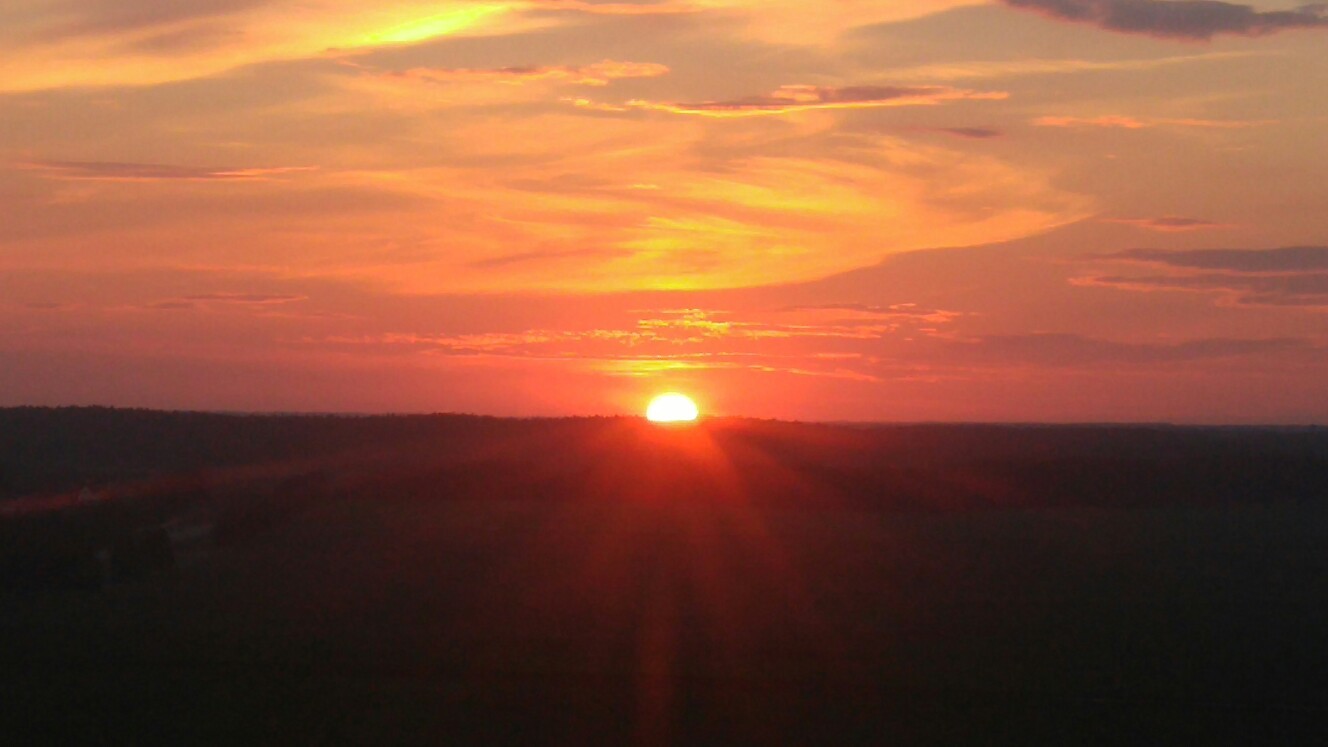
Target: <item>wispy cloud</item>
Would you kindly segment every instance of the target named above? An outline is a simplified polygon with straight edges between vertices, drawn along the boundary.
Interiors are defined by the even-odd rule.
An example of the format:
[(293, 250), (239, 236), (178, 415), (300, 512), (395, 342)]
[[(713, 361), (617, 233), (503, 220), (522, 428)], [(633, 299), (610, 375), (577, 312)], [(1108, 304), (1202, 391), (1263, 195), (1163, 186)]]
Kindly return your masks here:
[(672, 15), (696, 13), (702, 11), (701, 7), (689, 2), (676, 2), (668, 0), (661, 0), (657, 2), (596, 2), (592, 0), (528, 0), (529, 7), (536, 11), (568, 12), (598, 15)]
[(1026, 76), (1071, 75), (1100, 72), (1143, 72), (1181, 65), (1221, 62), (1268, 55), (1266, 52), (1244, 51), (1224, 51), (1137, 59), (1089, 59), (1052, 57), (944, 62), (892, 69), (888, 71), (889, 77), (897, 81), (924, 81), (928, 82), (1001, 78), (1006, 79)]
[(188, 3), (154, 2), (150, 0), (83, 0), (77, 3), (60, 3), (62, 12), (53, 15), (51, 22), (44, 24), (40, 37), (47, 42), (74, 37), (95, 36), (110, 33), (120, 33), (188, 27), (203, 21), (208, 21), (254, 10), (272, 4), (272, 0), (196, 0)]
[(225, 307), (256, 308), (267, 307), (307, 300), (307, 296), (286, 294), (248, 293), (204, 293), (171, 298), (145, 304), (143, 308), (155, 310), (189, 310), (210, 307), (220, 308)]
[(92, 161), (36, 160), (17, 163), (18, 167), (42, 172), (54, 178), (117, 181), (225, 181), (258, 180), (291, 173), (314, 170), (315, 167), (290, 167), (214, 168), (147, 163)]
[(1108, 222), (1129, 225), (1148, 230), (1163, 232), (1184, 232), (1230, 228), (1232, 225), (1201, 219), (1177, 216), (1162, 216), (1143, 218), (1118, 218), (1104, 219)]
[(596, 86), (603, 86), (620, 79), (659, 77), (668, 74), (669, 68), (663, 64), (610, 60), (604, 60), (591, 64), (571, 66), (564, 65), (542, 66), (533, 65), (492, 68), (432, 68), (422, 67), (379, 73), (387, 77), (437, 83), (495, 83), (516, 85), (535, 82)]
[(441, 5), (427, 0), (385, 0), (375, 3), (335, 0), (308, 3), (291, 0), (205, 0), (180, 4), (155, 0), (93, 0), (89, 2), (30, 3), (4, 15), (6, 23), (0, 30), (0, 91), (26, 91), (73, 87), (142, 86), (218, 75), (250, 64), (318, 58), (332, 52), (342, 54), (414, 44), (442, 37), (485, 31), (494, 32), (535, 28), (553, 23), (522, 16), (530, 4), (516, 0), (465, 0)]
[(1117, 115), (1104, 115), (1092, 117), (1064, 116), (1042, 116), (1031, 121), (1033, 125), (1043, 127), (1071, 128), (1140, 129), (1156, 127), (1185, 127), (1219, 129), (1240, 129), (1275, 124), (1274, 120), (1216, 120), (1197, 118), (1160, 118)]
[(196, 308), (195, 304), (189, 301), (171, 300), (166, 300), (147, 304), (143, 307), (152, 310), (166, 311), (189, 310)]
[[(740, 314), (725, 311), (701, 309), (669, 309), (639, 312), (643, 315), (631, 329), (610, 331), (609, 337), (638, 344), (653, 342), (673, 345), (702, 343), (712, 339), (755, 340), (803, 338), (877, 339), (902, 329), (950, 323), (960, 316), (955, 312), (919, 308), (911, 304), (900, 304), (888, 307), (846, 304), (790, 307), (769, 312)], [(606, 330), (597, 330), (596, 335), (603, 336)]]
[(963, 340), (937, 340), (931, 353), (937, 362), (945, 361), (952, 365), (997, 365), (1006, 366), (1029, 365), (1054, 368), (1116, 366), (1144, 366), (1254, 356), (1280, 352), (1311, 349), (1312, 343), (1301, 338), (1201, 338), (1168, 342), (1133, 342), (1102, 339), (1078, 334), (1056, 333), (1035, 333), (1014, 335), (992, 335)]
[(803, 324), (841, 326), (866, 322), (876, 325), (886, 322), (892, 323), (892, 329), (903, 323), (936, 325), (949, 324), (965, 315), (955, 311), (923, 307), (913, 303), (898, 303), (885, 306), (862, 304), (827, 304), (794, 306), (782, 309), (780, 313), (804, 316), (809, 320)]
[(59, 302), (43, 301), (41, 302), (30, 302), (22, 304), (23, 308), (42, 311), (52, 311), (70, 308), (70, 304)]
[(1213, 0), (1002, 0), (1007, 6), (1036, 12), (1058, 20), (1094, 25), (1107, 30), (1176, 39), (1202, 41), (1220, 35), (1259, 36), (1292, 29), (1328, 29), (1328, 8), (1321, 4), (1306, 5), (1291, 10), (1259, 11), (1250, 6)]
[(999, 137), (1003, 134), (1000, 130), (992, 128), (980, 127), (945, 127), (943, 128), (936, 128), (936, 131), (957, 137), (968, 139), (987, 139)]
[(361, 348), (400, 354), (410, 353), (592, 362), (626, 374), (675, 369), (734, 368), (869, 380), (875, 376), (862, 368), (868, 361), (854, 346), (871, 345), (890, 336), (901, 334), (927, 336), (961, 316), (957, 313), (902, 304), (883, 307), (845, 304), (817, 306), (798, 306), (765, 311), (734, 312), (702, 308), (648, 309), (629, 312), (636, 320), (626, 325), (575, 329), (539, 328), (454, 335), (410, 332), (394, 332), (352, 336), (341, 335), (300, 341), (306, 345)]
[(589, 248), (565, 250), (520, 252), (481, 259), (470, 262), (467, 266), (478, 269), (492, 269), (520, 265), (543, 265), (554, 264), (570, 260), (601, 259), (621, 257), (631, 253), (618, 249), (600, 249)]
[[(721, 118), (778, 115), (814, 110), (874, 108), (900, 106), (929, 106), (957, 100), (998, 100), (1008, 98), (1008, 93), (999, 91), (978, 91), (941, 86), (857, 86), (835, 87), (798, 84), (782, 86), (769, 94), (738, 99), (697, 102), (655, 102), (635, 99), (618, 108), (609, 104), (609, 109), (658, 111), (676, 114)], [(604, 107), (591, 102), (577, 102), (579, 106)]]
[(188, 301), (247, 304), (278, 304), (304, 300), (306, 296), (284, 294), (240, 293), (209, 293), (185, 296), (184, 299)]

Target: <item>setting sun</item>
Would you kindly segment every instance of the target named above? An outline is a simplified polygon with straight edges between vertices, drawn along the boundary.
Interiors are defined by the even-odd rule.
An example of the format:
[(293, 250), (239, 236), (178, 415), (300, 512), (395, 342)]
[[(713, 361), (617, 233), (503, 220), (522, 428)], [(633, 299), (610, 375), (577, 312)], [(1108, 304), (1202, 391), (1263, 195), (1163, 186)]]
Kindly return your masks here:
[(678, 423), (695, 421), (699, 413), (696, 404), (688, 397), (682, 394), (674, 393), (667, 393), (658, 396), (652, 400), (647, 409), (646, 416), (648, 420), (658, 423)]

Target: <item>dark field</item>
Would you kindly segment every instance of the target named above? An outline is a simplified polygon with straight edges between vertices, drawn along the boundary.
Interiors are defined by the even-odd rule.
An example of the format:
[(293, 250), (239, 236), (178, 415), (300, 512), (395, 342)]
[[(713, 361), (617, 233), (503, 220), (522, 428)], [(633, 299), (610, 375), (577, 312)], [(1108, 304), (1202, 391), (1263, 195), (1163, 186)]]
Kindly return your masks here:
[(237, 417), (100, 410), (0, 410), (0, 642), (0, 734), (89, 743), (493, 744), (498, 743), (772, 744), (1320, 744), (1328, 709), (1328, 435), (1324, 429), (1189, 429), (1165, 427), (829, 426), (726, 419), (670, 430), (630, 419), (508, 420), (456, 417), (366, 418)]

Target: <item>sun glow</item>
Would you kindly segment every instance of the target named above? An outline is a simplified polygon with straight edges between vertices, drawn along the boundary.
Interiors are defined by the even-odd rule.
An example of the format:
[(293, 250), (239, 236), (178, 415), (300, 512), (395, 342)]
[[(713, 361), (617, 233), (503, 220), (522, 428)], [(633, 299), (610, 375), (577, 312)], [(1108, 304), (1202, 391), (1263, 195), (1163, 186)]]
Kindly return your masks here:
[(658, 396), (651, 401), (647, 409), (646, 416), (649, 421), (657, 423), (683, 423), (695, 421), (699, 414), (696, 404), (688, 397), (682, 394), (674, 393), (667, 393)]

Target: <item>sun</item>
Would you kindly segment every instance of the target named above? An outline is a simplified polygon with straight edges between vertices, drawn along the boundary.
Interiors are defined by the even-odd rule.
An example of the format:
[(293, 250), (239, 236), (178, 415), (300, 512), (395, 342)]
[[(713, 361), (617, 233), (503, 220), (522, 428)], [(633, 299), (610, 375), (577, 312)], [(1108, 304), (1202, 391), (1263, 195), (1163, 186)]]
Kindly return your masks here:
[(646, 412), (646, 416), (649, 421), (657, 423), (683, 423), (695, 421), (699, 414), (696, 404), (688, 396), (678, 393), (665, 393), (654, 398), (650, 403)]

